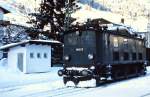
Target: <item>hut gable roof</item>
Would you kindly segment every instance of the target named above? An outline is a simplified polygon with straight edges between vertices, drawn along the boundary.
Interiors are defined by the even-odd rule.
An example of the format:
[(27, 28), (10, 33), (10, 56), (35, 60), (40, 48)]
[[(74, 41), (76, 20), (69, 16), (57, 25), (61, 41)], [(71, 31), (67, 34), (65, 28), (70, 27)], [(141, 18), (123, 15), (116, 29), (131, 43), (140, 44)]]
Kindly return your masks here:
[(8, 44), (0, 47), (0, 50), (3, 50), (11, 48), (16, 46), (28, 44), (28, 43), (31, 44), (41, 44), (46, 45), (57, 44), (61, 44), (61, 42), (54, 40), (26, 40), (21, 42)]

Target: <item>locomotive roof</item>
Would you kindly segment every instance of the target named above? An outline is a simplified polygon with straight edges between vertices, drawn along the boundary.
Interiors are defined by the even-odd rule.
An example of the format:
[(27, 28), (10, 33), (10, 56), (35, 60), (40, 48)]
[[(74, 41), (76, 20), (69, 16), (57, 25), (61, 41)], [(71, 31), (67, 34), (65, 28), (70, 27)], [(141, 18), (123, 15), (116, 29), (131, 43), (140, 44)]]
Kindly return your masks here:
[(126, 37), (138, 39), (144, 39), (142, 37), (135, 33), (131, 33), (128, 29), (123, 27), (121, 28), (117, 27), (119, 28), (113, 29), (108, 29), (108, 27), (106, 26), (102, 26), (98, 29), (93, 27), (87, 27), (89, 28), (85, 27), (82, 26), (78, 28), (74, 28), (66, 32), (66, 34), (69, 33), (73, 33), (77, 31), (81, 31), (79, 32), (86, 31), (92, 31), (105, 33), (109, 33), (114, 35)]
[(94, 23), (105, 24), (109, 24), (113, 23), (107, 20), (102, 18), (97, 18), (99, 19), (94, 19), (90, 21)]
[(99, 19), (95, 19), (91, 20), (91, 19), (86, 20), (88, 21), (82, 24), (76, 23), (76, 25), (72, 25), (72, 26), (68, 28), (70, 29), (66, 31), (65, 30), (64, 35), (68, 33), (73, 33), (77, 31), (81, 31), (80, 32), (84, 31), (89, 30), (93, 31), (98, 32), (108, 33), (121, 36), (126, 37), (134, 38), (138, 39), (142, 39), (142, 37), (141, 37), (137, 34), (135, 32), (132, 28), (123, 24), (117, 24), (103, 18), (97, 18)]
[(78, 24), (78, 23), (75, 25), (71, 26), (69, 30), (64, 33), (64, 34), (76, 32), (74, 31), (84, 31), (89, 30), (97, 32), (101, 32), (110, 33), (116, 35), (118, 35), (128, 37), (140, 39), (142, 39), (142, 37), (139, 37), (138, 34), (135, 33), (129, 29), (130, 28), (122, 24), (116, 24), (111, 22), (107, 20), (102, 18), (97, 18), (99, 19), (87, 20), (87, 22), (83, 24)]

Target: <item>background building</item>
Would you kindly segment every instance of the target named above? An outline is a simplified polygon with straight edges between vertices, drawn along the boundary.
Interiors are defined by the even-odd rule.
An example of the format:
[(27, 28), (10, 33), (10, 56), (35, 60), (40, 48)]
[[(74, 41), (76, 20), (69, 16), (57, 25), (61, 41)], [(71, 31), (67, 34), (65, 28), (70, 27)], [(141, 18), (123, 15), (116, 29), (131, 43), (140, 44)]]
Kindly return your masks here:
[[(4, 23), (3, 19), (4, 15), (5, 14), (10, 12), (8, 10), (1, 6), (0, 5), (0, 48), (2, 46), (2, 42), (1, 41), (2, 41), (2, 37), (4, 34), (3, 23)], [(0, 60), (2, 57), (2, 52), (0, 50)]]

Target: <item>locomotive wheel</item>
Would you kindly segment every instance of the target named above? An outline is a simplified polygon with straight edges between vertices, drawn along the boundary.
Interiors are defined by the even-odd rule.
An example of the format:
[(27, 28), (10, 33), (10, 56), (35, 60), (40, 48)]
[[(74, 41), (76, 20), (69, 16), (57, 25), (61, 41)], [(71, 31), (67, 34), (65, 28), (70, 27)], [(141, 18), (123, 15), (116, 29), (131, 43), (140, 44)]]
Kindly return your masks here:
[(117, 80), (118, 78), (118, 73), (119, 72), (115, 71), (112, 76), (113, 78), (113, 80)]
[(99, 86), (100, 84), (100, 80), (97, 76), (97, 78), (95, 78), (96, 82), (96, 86)]
[(127, 68), (124, 72), (124, 78), (127, 79), (128, 79), (128, 72)]
[(66, 86), (67, 81), (68, 81), (66, 77), (63, 77), (63, 81)]
[(73, 81), (75, 85), (78, 85), (79, 81), (77, 78), (74, 78)]
[(141, 70), (141, 75), (146, 75), (146, 73), (144, 69)]
[(139, 68), (140, 67), (136, 67), (136, 75), (139, 76), (141, 75)]
[(129, 75), (129, 71), (127, 67), (125, 67), (124, 74), (124, 78), (127, 79), (130, 77), (127, 75)]
[(143, 75), (146, 75), (146, 71), (147, 71), (145, 64), (143, 67)]

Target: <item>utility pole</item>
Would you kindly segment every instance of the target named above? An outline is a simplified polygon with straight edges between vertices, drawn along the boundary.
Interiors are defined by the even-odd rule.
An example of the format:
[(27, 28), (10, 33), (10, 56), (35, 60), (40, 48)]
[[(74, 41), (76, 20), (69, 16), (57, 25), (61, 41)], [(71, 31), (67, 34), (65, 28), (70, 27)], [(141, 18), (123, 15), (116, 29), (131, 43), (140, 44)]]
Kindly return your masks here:
[(69, 28), (71, 15), (70, 10), (70, 0), (66, 0), (65, 5), (66, 13), (65, 14), (64, 25), (64, 29), (66, 32)]
[(146, 36), (146, 41), (147, 39), (146, 44), (146, 45), (149, 49), (150, 47), (150, 9), (148, 13), (148, 18), (147, 31), (148, 35), (144, 35)]
[(66, 12), (65, 13), (64, 26), (64, 31), (65, 31), (69, 30), (69, 26), (70, 27), (72, 22), (71, 19), (72, 19), (71, 14), (78, 10), (79, 9), (81, 8), (77, 5), (75, 4), (79, 1), (77, 0), (66, 0), (65, 4), (65, 8)]

